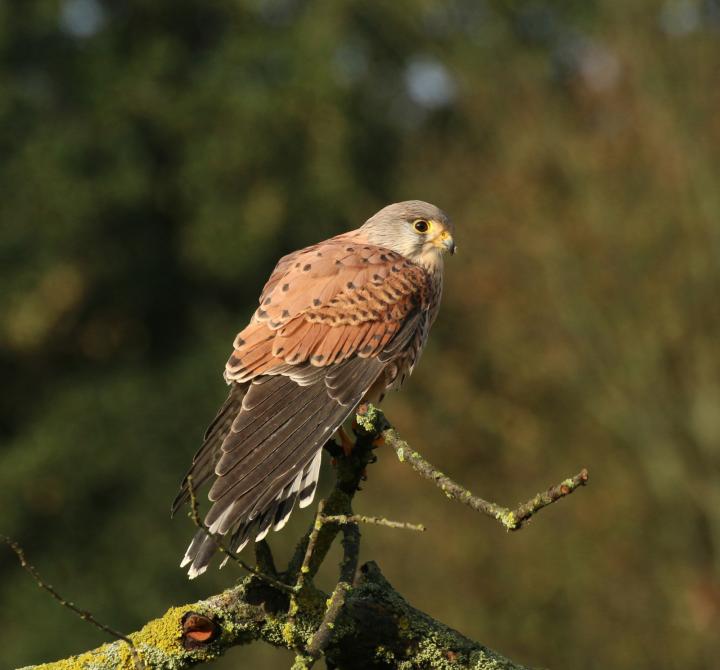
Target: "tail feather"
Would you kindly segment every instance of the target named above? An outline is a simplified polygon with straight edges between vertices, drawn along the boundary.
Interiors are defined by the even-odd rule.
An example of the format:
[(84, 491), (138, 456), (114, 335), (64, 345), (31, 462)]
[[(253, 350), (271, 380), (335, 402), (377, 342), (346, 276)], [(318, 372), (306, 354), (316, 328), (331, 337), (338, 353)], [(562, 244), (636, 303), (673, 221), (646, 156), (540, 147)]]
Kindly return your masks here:
[[(297, 368), (284, 374), (259, 378), (233, 392), (209, 430), (205, 442), (188, 474), (203, 481), (216, 474), (209, 496), (213, 504), (203, 520), (209, 531), (201, 528), (193, 538), (181, 564), (192, 578), (203, 573), (217, 550), (216, 542), (207, 532), (230, 537), (229, 549), (239, 553), (250, 540), (262, 540), (271, 529), (280, 530), (287, 523), (294, 506), (305, 507), (311, 503), (316, 492), (324, 444), (352, 412), (385, 366), (380, 361), (355, 357), (329, 369), (313, 368), (310, 375), (298, 376), (304, 382), (310, 379), (315, 383), (301, 385), (289, 375), (299, 372)], [(351, 381), (355, 392), (341, 402), (336, 399), (338, 380)], [(175, 508), (188, 497), (186, 482), (175, 503)]]

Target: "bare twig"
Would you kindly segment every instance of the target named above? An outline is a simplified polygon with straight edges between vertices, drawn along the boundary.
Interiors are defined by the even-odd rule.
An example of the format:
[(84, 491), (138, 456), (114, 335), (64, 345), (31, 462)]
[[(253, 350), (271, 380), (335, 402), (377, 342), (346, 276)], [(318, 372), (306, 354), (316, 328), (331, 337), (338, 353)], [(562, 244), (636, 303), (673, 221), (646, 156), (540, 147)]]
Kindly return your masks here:
[(421, 532), (425, 532), (426, 528), (423, 524), (414, 524), (406, 522), (401, 522), (379, 517), (360, 515), (341, 515), (323, 516), (323, 522), (332, 522), (340, 524), (350, 524), (363, 523), (384, 526), (390, 528), (411, 530)]
[(132, 639), (97, 620), (91, 612), (79, 608), (72, 602), (67, 600), (51, 585), (43, 580), (36, 568), (28, 562), (23, 549), (15, 540), (0, 534), (0, 540), (7, 544), (16, 555), (22, 568), (29, 573), (39, 587), (48, 593), (62, 606), (72, 611), (83, 620), (113, 637), (126, 643), (130, 649), (134, 664), (137, 670), (145, 670), (146, 667)]
[(198, 505), (196, 496), (193, 485), (191, 474), (187, 479), (188, 489), (190, 501), (190, 508), (189, 515), (194, 524), (206, 534), (215, 544), (220, 553), (234, 562), (248, 572), (263, 580), (282, 591), (293, 594), (295, 589), (287, 584), (246, 563), (224, 545), (218, 536), (210, 531), (200, 518), (198, 511)]
[(383, 441), (394, 449), (401, 462), (408, 462), (417, 473), (431, 481), (447, 495), (498, 521), (508, 530), (519, 530), (532, 516), (545, 507), (570, 494), (588, 481), (588, 470), (584, 469), (574, 476), (565, 480), (512, 509), (485, 500), (477, 496), (445, 475), (426, 460), (416, 451), (412, 450), (406, 442), (400, 438), (394, 429), (387, 429), (382, 432)]
[(306, 576), (310, 571), (310, 564), (317, 542), (320, 531), (326, 521), (326, 518), (323, 514), (326, 502), (322, 499), (318, 504), (316, 516), (312, 529), (310, 533), (303, 561), (299, 571), (294, 589), (297, 593), (302, 589), (305, 583)]

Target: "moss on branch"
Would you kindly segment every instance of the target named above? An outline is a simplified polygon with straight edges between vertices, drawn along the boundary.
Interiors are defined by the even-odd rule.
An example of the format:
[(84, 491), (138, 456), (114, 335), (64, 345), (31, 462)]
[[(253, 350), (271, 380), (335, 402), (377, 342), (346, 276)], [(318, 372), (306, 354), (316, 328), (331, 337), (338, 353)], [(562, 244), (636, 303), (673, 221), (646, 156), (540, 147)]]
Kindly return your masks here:
[[(315, 589), (305, 589), (300, 606), (291, 619), (288, 596), (254, 576), (249, 576), (238, 586), (205, 600), (171, 609), (130, 636), (146, 667), (159, 670), (183, 670), (221, 656), (230, 648), (260, 640), (278, 647), (293, 649), (297, 640), (309, 640), (321, 625), (329, 595)], [(523, 670), (523, 666), (514, 663), (410, 606), (382, 575), (376, 564), (371, 562), (361, 567), (354, 585), (348, 592), (344, 607), (333, 627), (333, 636), (324, 653), (329, 665), (347, 670), (397, 668), (408, 670), (420, 668), (491, 670)], [(47, 664), (31, 666), (32, 670), (135, 670), (129, 646), (119, 640), (77, 656)], [(182, 620), (189, 611), (211, 618), (220, 627), (220, 634), (214, 641), (188, 650), (183, 639)]]

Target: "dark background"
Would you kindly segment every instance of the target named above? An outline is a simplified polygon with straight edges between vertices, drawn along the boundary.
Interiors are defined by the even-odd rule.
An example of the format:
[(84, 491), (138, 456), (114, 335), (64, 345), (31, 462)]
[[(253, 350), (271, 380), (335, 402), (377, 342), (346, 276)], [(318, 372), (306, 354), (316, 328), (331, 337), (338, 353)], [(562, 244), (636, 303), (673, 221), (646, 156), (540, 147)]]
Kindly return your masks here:
[[(414, 605), (522, 663), (552, 668), (716, 668), (720, 625), (720, 3), (713, 1), (409, 1), (8, 0), (0, 4), (0, 481), (0, 530), (19, 539), (40, 571), (62, 592), (115, 628), (132, 631), (168, 607), (215, 593), (240, 576), (232, 566), (189, 583), (177, 565), (193, 530), (187, 518), (167, 518), (177, 484), (226, 390), (220, 375), (234, 336), (247, 320), (263, 282), (280, 254), (356, 226), (387, 202), (416, 197), (434, 202), (454, 216), (460, 253), (448, 263), (444, 306), (424, 358), (404, 393), (387, 399), (385, 410), (404, 436), (433, 462), (483, 496), (510, 505), (588, 466), (592, 485), (545, 511), (520, 533), (506, 534), (497, 524), (445, 498), (384, 451), (356, 505), (357, 511), (427, 524), (425, 535), (365, 527), (362, 559), (377, 559), (389, 579)], [(50, 660), (100, 644), (107, 639), (40, 593), (7, 550), (0, 552), (2, 667)], [(213, 667), (286, 668), (292, 655), (257, 645), (235, 649)], [(286, 556), (312, 516), (306, 509), (270, 541), (278, 556)], [(328, 588), (336, 568), (332, 562), (320, 583)]]

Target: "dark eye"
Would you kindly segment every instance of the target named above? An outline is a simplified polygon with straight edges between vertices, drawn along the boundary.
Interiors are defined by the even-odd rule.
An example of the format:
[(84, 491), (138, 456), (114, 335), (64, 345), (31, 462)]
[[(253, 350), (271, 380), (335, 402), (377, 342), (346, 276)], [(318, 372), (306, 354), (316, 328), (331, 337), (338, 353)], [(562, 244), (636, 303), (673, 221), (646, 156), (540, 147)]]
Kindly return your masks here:
[(423, 233), (427, 232), (429, 228), (428, 221), (421, 219), (414, 221), (413, 225), (416, 231)]

